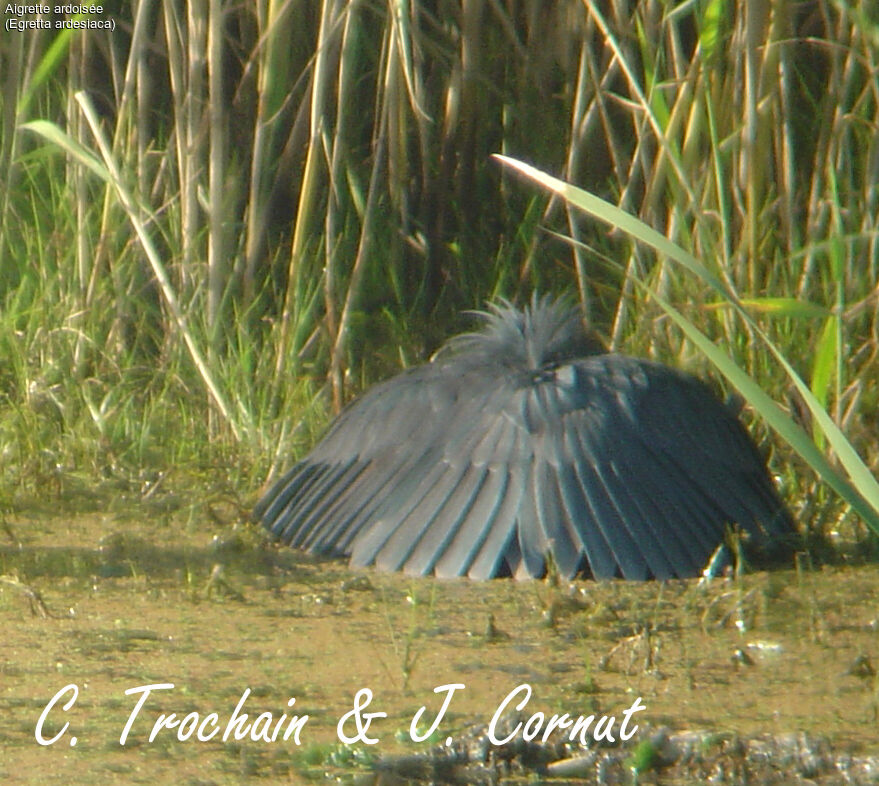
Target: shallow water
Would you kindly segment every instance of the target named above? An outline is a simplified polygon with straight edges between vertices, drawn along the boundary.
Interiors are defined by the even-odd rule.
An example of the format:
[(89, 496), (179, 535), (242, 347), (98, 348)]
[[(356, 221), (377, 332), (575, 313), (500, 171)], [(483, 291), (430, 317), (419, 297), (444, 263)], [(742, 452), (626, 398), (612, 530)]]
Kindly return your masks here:
[[(617, 735), (624, 711), (639, 697), (645, 708), (630, 723), (755, 734), (803, 731), (828, 736), (835, 746), (878, 754), (879, 566), (758, 573), (700, 588), (695, 581), (646, 584), (442, 581), (350, 571), (340, 562), (320, 562), (266, 543), (257, 530), (202, 522), (183, 528), (131, 510), (127, 514), (14, 517), (0, 534), (0, 776), (7, 783), (239, 783), (244, 778), (291, 782), (354, 770), (363, 757), (421, 751), (477, 723), (488, 723), (509, 692), (526, 682), (532, 689), (524, 714), (614, 715)], [(357, 691), (370, 689), (373, 699), (360, 713), (382, 712), (361, 735), (379, 742), (359, 745), (353, 759), (339, 744), (338, 720), (354, 708)], [(421, 733), (439, 710), (445, 695), (434, 688), (460, 683), (435, 734), (425, 743), (411, 741), (411, 718), (425, 705)], [(173, 683), (147, 696), (122, 745), (119, 740), (143, 691), (126, 696), (126, 690)], [(47, 703), (68, 684), (79, 690), (68, 711), (71, 687), (46, 714), (39, 732), (54, 744), (39, 745), (34, 734)], [(221, 740), (236, 707), (249, 689), (238, 715), (245, 738)], [(151, 731), (163, 712), (184, 724)], [(341, 733), (358, 736), (351, 717)]]

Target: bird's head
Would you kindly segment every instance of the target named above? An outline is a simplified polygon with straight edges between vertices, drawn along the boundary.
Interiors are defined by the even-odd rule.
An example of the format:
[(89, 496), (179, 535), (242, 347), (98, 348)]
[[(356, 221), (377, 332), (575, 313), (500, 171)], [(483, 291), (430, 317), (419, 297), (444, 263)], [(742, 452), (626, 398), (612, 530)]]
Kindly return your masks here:
[(535, 294), (525, 309), (519, 309), (504, 299), (489, 305), (488, 310), (471, 312), (481, 320), (483, 325), (481, 330), (456, 336), (446, 343), (438, 357), (444, 358), (449, 355), (457, 360), (499, 365), (532, 373), (552, 368), (575, 358), (604, 353), (606, 349), (598, 338), (584, 327), (580, 309), (563, 299), (546, 295), (539, 297)]

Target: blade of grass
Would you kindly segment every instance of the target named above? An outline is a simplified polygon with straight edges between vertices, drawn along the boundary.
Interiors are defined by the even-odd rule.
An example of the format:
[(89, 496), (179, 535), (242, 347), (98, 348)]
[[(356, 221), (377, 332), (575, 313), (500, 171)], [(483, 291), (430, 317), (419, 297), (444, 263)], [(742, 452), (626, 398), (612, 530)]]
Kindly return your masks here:
[[(504, 156), (494, 155), (499, 161), (526, 176), (596, 218), (615, 227), (682, 265), (707, 283), (726, 299), (753, 332), (766, 346), (782, 367), (807, 405), (817, 425), (825, 436), (851, 479), (851, 485), (835, 471), (808, 438), (753, 381), (748, 386), (731, 368), (732, 362), (721, 353), (728, 363), (717, 365), (715, 352), (705, 353), (718, 368), (746, 397), (759, 413), (816, 471), (833, 488), (861, 515), (870, 528), (879, 534), (879, 485), (850, 443), (799, 375), (776, 346), (743, 307), (737, 296), (690, 254), (639, 220), (606, 201), (517, 160)], [(657, 302), (664, 308), (665, 301), (657, 298)], [(680, 325), (669, 310), (669, 315)], [(745, 383), (745, 391), (739, 385)], [(752, 391), (756, 397), (750, 398)]]
[(73, 159), (90, 170), (102, 180), (106, 182), (110, 180), (110, 174), (108, 168), (97, 157), (55, 124), (44, 120), (36, 120), (21, 124), (20, 129), (32, 131), (61, 149)]
[(644, 289), (673, 320), (687, 337), (715, 366), (732, 385), (745, 397), (766, 423), (786, 441), (841, 498), (845, 499), (871, 529), (879, 535), (879, 512), (868, 499), (863, 496), (834, 469), (813, 441), (778, 405), (750, 376), (740, 368), (709, 338), (654, 290), (642, 282), (636, 280), (636, 284)]

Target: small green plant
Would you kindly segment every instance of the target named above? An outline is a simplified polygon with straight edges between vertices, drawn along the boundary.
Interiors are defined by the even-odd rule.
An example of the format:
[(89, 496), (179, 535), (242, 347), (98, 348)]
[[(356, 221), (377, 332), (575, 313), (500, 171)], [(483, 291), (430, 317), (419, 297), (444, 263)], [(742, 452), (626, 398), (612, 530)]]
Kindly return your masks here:
[(422, 650), (425, 628), (433, 624), (437, 588), (434, 584), (431, 589), (429, 601), (425, 604), (419, 599), (416, 585), (412, 585), (404, 600), (408, 605), (408, 622), (405, 633), (401, 636), (396, 627), (387, 596), (384, 591), (381, 598), (385, 608), (385, 616), (394, 653), (398, 659), (401, 676), (401, 687), (404, 692), (408, 690), (409, 684)]
[(659, 758), (660, 753), (655, 743), (651, 739), (646, 739), (639, 742), (626, 760), (626, 766), (632, 774), (633, 780), (633, 786), (636, 786), (639, 781), (640, 776), (650, 771), (655, 765)]
[(294, 767), (302, 776), (322, 780), (326, 778), (328, 769), (342, 770), (347, 774), (360, 770), (370, 768), (375, 760), (375, 755), (361, 746), (354, 746), (342, 744), (314, 743), (304, 747), (294, 755)]

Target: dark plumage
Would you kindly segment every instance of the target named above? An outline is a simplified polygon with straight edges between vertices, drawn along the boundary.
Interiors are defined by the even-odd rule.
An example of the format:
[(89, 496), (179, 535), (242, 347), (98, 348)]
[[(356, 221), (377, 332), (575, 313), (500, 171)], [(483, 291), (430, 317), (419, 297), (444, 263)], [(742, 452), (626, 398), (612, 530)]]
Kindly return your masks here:
[(454, 337), (431, 363), (409, 370), (372, 388), (344, 410), (315, 449), (280, 479), (258, 504), (254, 516), (285, 543), (314, 553), (350, 556), (352, 566), (370, 565), (417, 575), (458, 576), (485, 579), (496, 576), (539, 577), (545, 573), (548, 553), (564, 578), (580, 573), (597, 578), (660, 579), (698, 575), (723, 540), (726, 527), (735, 522), (760, 546), (793, 533), (791, 518), (777, 494), (760, 455), (740, 422), (701, 381), (660, 364), (606, 352), (584, 330), (577, 311), (549, 298), (536, 299), (522, 312), (505, 303), (482, 315), (483, 331)]

